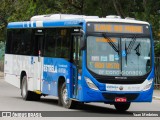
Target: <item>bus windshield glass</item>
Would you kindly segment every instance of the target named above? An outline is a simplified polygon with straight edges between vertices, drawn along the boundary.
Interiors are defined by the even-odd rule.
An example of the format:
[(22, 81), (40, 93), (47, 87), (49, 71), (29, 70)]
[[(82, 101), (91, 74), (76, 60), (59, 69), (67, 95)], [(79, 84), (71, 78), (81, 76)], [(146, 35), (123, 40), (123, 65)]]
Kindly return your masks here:
[(150, 38), (144, 37), (125, 37), (111, 37), (97, 36), (91, 35), (87, 37), (87, 68), (91, 71), (99, 75), (112, 76), (142, 76), (148, 73), (151, 69), (151, 42)]

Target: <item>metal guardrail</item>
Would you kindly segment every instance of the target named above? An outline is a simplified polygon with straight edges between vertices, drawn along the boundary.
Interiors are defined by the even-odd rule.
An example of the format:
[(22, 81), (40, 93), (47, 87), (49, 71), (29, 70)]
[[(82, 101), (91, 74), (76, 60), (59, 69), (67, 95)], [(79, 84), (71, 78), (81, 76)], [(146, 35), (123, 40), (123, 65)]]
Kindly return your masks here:
[(160, 89), (160, 57), (155, 57), (155, 80), (154, 78), (155, 85), (154, 83), (155, 89)]

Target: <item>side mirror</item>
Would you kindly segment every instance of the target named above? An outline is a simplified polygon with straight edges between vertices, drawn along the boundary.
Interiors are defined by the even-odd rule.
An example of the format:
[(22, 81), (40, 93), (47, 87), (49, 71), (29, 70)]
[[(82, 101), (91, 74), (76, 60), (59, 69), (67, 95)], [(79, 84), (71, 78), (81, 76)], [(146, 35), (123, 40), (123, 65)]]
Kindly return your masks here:
[(81, 50), (84, 50), (86, 46), (85, 37), (85, 33), (81, 28), (80, 32), (81, 34), (80, 47)]

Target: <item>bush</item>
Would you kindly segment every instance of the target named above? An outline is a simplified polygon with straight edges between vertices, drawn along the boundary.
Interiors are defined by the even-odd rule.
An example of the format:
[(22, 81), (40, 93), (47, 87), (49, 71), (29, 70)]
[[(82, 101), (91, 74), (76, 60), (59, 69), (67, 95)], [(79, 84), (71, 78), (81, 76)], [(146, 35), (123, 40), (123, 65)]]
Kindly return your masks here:
[(160, 43), (159, 42), (155, 44), (155, 55), (156, 57), (160, 57)]
[(4, 59), (4, 55), (5, 47), (5, 43), (1, 41), (0, 42), (0, 61), (3, 61)]

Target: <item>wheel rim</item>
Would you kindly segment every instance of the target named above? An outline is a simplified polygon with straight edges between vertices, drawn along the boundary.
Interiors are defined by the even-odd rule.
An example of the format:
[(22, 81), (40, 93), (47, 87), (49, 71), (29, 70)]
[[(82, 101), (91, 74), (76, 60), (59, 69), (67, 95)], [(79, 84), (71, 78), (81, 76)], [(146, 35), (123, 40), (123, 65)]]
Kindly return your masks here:
[(66, 88), (65, 88), (62, 93), (62, 97), (65, 104), (68, 104), (68, 96), (67, 98), (68, 93)]

